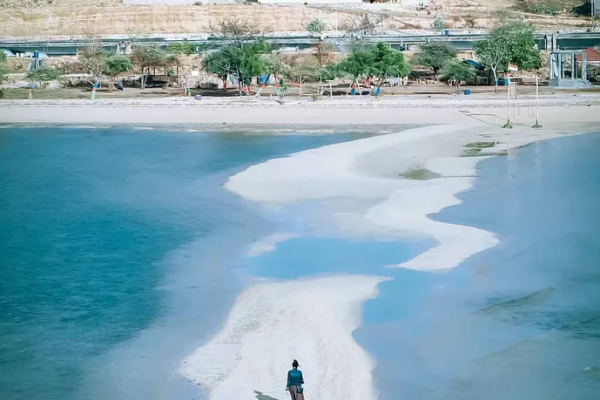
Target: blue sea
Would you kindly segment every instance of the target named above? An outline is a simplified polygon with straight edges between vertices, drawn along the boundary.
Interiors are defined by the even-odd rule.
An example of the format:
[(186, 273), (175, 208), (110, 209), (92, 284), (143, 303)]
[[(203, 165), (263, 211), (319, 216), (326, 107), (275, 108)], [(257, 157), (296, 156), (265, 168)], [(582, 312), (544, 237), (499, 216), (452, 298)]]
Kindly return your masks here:
[(198, 398), (198, 389), (187, 385), (174, 371), (181, 359), (217, 331), (241, 286), (237, 277), (243, 266), (241, 256), (249, 243), (273, 231), (272, 222), (222, 187), (225, 179), (251, 165), (298, 151), (366, 136), (361, 134), (343, 132), (329, 135), (246, 135), (231, 128), (223, 132), (187, 132), (178, 130), (111, 128), (5, 128), (0, 133), (0, 400), (86, 400), (187, 399)]
[[(432, 273), (383, 268), (409, 259), (436, 244), (431, 240), (397, 242), (312, 235), (293, 222), (293, 215), (273, 215), (253, 204), (248, 204), (222, 188), (225, 179), (248, 166), (297, 151), (354, 139), (367, 135), (345, 132), (328, 135), (249, 135), (234, 131), (187, 132), (167, 129), (139, 130), (124, 128), (35, 128), (0, 128), (0, 400), (198, 399), (200, 394), (174, 372), (180, 360), (218, 331), (246, 275), (287, 279), (333, 273), (366, 273), (394, 278), (380, 285), (380, 295), (365, 304), (362, 325), (353, 335), (378, 363), (373, 373), (381, 400), (416, 399), (507, 400), (600, 398), (600, 216), (600, 134), (557, 139), (527, 146), (508, 156), (481, 161), (474, 188), (460, 195), (464, 202), (432, 217), (441, 221), (475, 226), (497, 233), (500, 245), (470, 258), (450, 272)], [(294, 227), (302, 236), (278, 244), (276, 250), (251, 259), (242, 257), (251, 242), (281, 229)]]

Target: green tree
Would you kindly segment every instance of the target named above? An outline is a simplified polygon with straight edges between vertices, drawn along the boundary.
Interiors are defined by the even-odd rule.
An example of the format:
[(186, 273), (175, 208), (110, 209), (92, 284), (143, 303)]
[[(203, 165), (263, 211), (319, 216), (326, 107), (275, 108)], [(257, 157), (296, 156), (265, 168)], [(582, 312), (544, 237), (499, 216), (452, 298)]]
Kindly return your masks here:
[(60, 76), (60, 72), (54, 69), (44, 66), (43, 66), (35, 70), (27, 73), (27, 78), (31, 84), (40, 84), (52, 81), (58, 79)]
[(317, 18), (313, 18), (307, 25), (307, 31), (312, 34), (320, 36), (325, 29), (325, 23), (319, 19)]
[(467, 81), (475, 78), (476, 74), (474, 68), (470, 64), (463, 62), (459, 60), (454, 60), (447, 64), (442, 70), (442, 75), (444, 79), (451, 81), (455, 81), (457, 90), (459, 90), (461, 81)]
[(270, 53), (271, 46), (261, 39), (265, 33), (255, 22), (247, 19), (235, 17), (228, 17), (222, 19), (218, 25), (211, 27), (215, 35), (231, 43), (205, 56), (202, 61), (203, 66), (207, 72), (215, 74), (225, 81), (228, 75), (233, 75), (237, 77), (240, 83), (239, 88), (241, 92), (243, 86), (249, 85), (253, 77), (260, 75), (268, 70), (264, 55)]
[(171, 44), (167, 47), (167, 51), (169, 54), (180, 55), (191, 55), (196, 53), (196, 45), (185, 41), (176, 43)]
[(339, 64), (339, 70), (344, 72), (353, 77), (356, 82), (360, 77), (369, 76), (378, 76), (380, 88), (386, 77), (393, 76), (407, 76), (411, 69), (409, 64), (405, 61), (403, 53), (392, 49), (387, 43), (379, 43), (375, 46), (371, 46), (367, 48), (353, 50), (348, 57)]
[(411, 70), (410, 65), (406, 62), (402, 52), (392, 49), (388, 44), (381, 42), (371, 49), (373, 56), (374, 63), (372, 73), (380, 78), (381, 84), (385, 78), (392, 76), (408, 76)]
[(315, 72), (317, 78), (321, 81), (328, 81), (333, 80), (340, 76), (340, 68), (339, 64), (333, 62), (323, 66), (319, 67)]
[(478, 60), (484, 67), (489, 69), (493, 72), (494, 79), (495, 90), (497, 93), (498, 73), (507, 69), (508, 63), (510, 56), (510, 47), (508, 41), (502, 40), (493, 41), (491, 38), (486, 40), (475, 43), (474, 49)]
[(432, 30), (435, 31), (440, 32), (444, 29), (445, 25), (443, 18), (437, 17), (432, 21), (431, 26)]
[(529, 70), (539, 69), (541, 65), (541, 55), (535, 44), (534, 31), (533, 26), (519, 22), (508, 22), (492, 30), (486, 40), (475, 43), (474, 49), (479, 62), (485, 67), (491, 70), (494, 76), (495, 86), (497, 92), (498, 73), (508, 71), (508, 63), (516, 64), (520, 69)]
[(111, 55), (113, 56), (106, 57), (104, 61), (104, 69), (103, 71), (104, 75), (108, 76), (110, 84), (109, 86), (109, 90), (112, 91), (114, 90), (114, 82), (116, 77), (121, 74), (132, 70), (133, 68), (132, 64), (129, 58), (124, 56), (116, 55)]
[(368, 49), (354, 49), (344, 60), (340, 62), (339, 66), (340, 70), (351, 76), (356, 82), (360, 77), (373, 75), (375, 71), (375, 62), (374, 53)]
[(5, 80), (5, 66), (7, 58), (6, 53), (2, 50), (0, 50), (0, 83)]
[[(0, 50), (0, 83), (2, 83), (6, 78), (6, 76), (4, 72), (4, 67), (6, 63), (6, 53), (4, 53), (4, 50)], [(4, 93), (1, 88), (0, 91), (0, 99), (4, 97)]]
[(223, 48), (206, 56), (203, 60), (203, 65), (206, 71), (215, 74), (225, 80), (229, 74), (237, 77), (240, 83), (240, 93), (242, 89), (242, 85), (246, 86), (250, 84), (253, 77), (255, 77), (267, 71), (267, 67), (263, 55), (270, 51), (270, 47), (267, 43), (260, 41), (253, 42), (255, 43), (245, 45), (233, 44)]
[(521, 69), (527, 71), (536, 70), (541, 67), (541, 54), (535, 42), (535, 30), (534, 25), (517, 22), (513, 22), (501, 27), (497, 37), (503, 36), (510, 38), (510, 56), (509, 61), (517, 66)]
[(215, 74), (225, 82), (226, 82), (227, 76), (234, 73), (232, 62), (230, 58), (229, 53), (226, 48), (225, 48), (209, 53), (202, 58), (202, 64), (204, 69), (209, 73)]
[(141, 88), (145, 88), (146, 78), (150, 73), (150, 68), (163, 68), (167, 66), (167, 57), (165, 53), (155, 46), (135, 46), (131, 55), (132, 62), (139, 67), (142, 73)]
[(319, 36), (318, 42), (313, 46), (314, 52), (316, 55), (319, 63), (322, 67), (325, 63), (324, 61), (327, 55), (333, 51), (333, 47), (329, 44), (323, 41), (322, 34), (326, 26), (324, 22), (317, 18), (313, 18), (307, 25), (308, 32), (315, 36)]
[(422, 45), (413, 59), (413, 64), (424, 66), (428, 66), (433, 70), (435, 79), (436, 79), (439, 72), (442, 68), (452, 60), (456, 58), (457, 52), (449, 44), (442, 43), (438, 44), (430, 44)]

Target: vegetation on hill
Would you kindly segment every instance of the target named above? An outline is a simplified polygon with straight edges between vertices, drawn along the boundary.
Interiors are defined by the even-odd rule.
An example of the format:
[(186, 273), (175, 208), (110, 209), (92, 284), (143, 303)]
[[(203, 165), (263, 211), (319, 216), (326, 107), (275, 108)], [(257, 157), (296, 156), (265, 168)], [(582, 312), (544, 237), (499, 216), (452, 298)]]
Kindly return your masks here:
[(317, 18), (313, 18), (307, 25), (307, 31), (314, 35), (320, 36), (326, 29), (326, 24), (321, 20)]
[(514, 10), (533, 14), (537, 14), (555, 16), (565, 13), (570, 13), (573, 7), (575, 7), (585, 2), (585, 0), (517, 0), (513, 8)]

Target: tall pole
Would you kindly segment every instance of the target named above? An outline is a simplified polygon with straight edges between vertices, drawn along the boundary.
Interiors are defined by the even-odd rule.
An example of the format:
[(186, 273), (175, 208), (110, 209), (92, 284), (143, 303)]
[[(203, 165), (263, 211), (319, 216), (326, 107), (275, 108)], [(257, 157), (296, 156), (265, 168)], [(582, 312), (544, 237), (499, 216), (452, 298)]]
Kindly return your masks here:
[(510, 89), (511, 85), (510, 78), (508, 74), (506, 74), (505, 77), (505, 82), (507, 82), (508, 83), (507, 88), (507, 120), (506, 124), (502, 126), (502, 128), (507, 129), (512, 129), (513, 127), (510, 122)]
[(536, 111), (535, 109), (536, 115), (536, 121), (532, 128), (538, 129), (543, 127), (539, 124), (539, 87), (538, 76), (536, 73)]
[(595, 0), (590, 0), (591, 10), (591, 27), (593, 31), (595, 28)]

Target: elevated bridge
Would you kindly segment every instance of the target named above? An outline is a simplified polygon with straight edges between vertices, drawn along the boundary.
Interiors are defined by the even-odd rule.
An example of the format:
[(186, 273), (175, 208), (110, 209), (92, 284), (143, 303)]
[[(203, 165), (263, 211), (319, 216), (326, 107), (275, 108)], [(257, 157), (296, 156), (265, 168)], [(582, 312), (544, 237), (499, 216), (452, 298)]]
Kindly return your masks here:
[[(90, 44), (88, 38), (67, 36), (44, 39), (0, 38), (0, 48), (9, 50), (15, 53), (23, 53), (37, 51), (45, 53), (49, 56), (74, 55), (81, 49)], [(166, 47), (171, 44), (185, 41), (203, 47), (217, 47), (228, 44), (227, 40), (206, 35), (193, 35), (147, 35), (134, 37), (125, 35), (106, 36), (98, 39), (99, 45), (108, 50), (115, 50), (124, 42), (131, 44), (146, 44)], [(433, 35), (408, 35), (374, 36), (367, 38), (366, 41), (375, 43), (380, 42), (386, 42), (398, 49), (405, 49), (410, 46), (428, 43), (436, 43), (443, 42), (448, 43), (458, 50), (472, 50), (475, 42), (487, 39), (487, 34), (463, 34)], [(588, 33), (554, 33), (557, 47), (562, 50), (578, 50), (596, 46), (600, 46), (600, 32)], [(300, 49), (309, 47), (319, 42), (319, 39), (312, 36), (300, 35), (296, 36), (273, 36), (264, 38), (276, 48), (295, 47)], [(350, 46), (352, 39), (340, 36), (326, 36), (322, 39), (340, 51), (347, 50)], [(552, 34), (541, 34), (536, 34), (536, 42), (539, 48), (545, 50), (550, 45)]]

